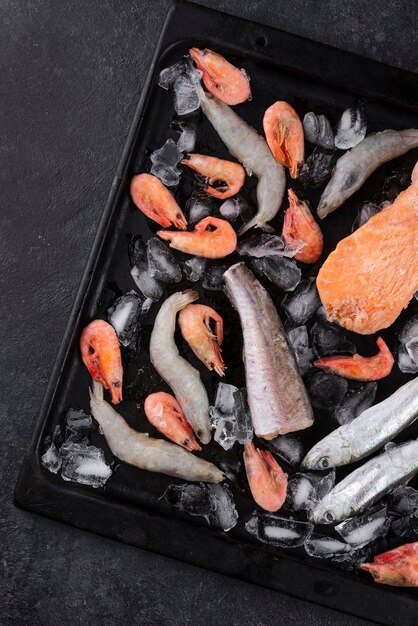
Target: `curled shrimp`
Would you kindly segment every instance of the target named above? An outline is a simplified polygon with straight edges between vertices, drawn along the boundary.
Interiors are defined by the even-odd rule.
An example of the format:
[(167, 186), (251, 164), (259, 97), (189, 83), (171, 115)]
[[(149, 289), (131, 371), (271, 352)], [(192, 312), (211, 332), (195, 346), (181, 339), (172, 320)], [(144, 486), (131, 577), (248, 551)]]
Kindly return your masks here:
[(223, 56), (208, 49), (201, 50), (195, 47), (189, 50), (190, 55), (194, 61), (197, 67), (203, 74), (202, 79), (205, 86), (209, 92), (228, 105), (234, 105), (245, 102), (251, 98), (251, 92), (248, 77), (244, 72), (227, 61)]
[(373, 557), (373, 563), (362, 563), (359, 567), (372, 575), (375, 582), (389, 585), (407, 587), (418, 587), (418, 542), (412, 542), (398, 547)]
[[(207, 194), (219, 199), (226, 199), (238, 193), (244, 184), (245, 178), (245, 173), (244, 169), (240, 164), (226, 160), (198, 154), (189, 154), (180, 162), (204, 177), (206, 185), (203, 189)], [(214, 185), (218, 180), (219, 184), (215, 187)]]
[[(223, 376), (225, 367), (222, 359), (220, 347), (223, 340), (223, 320), (221, 316), (209, 306), (198, 304), (190, 304), (180, 311), (178, 320), (182, 335), (198, 358), (204, 363), (209, 370), (215, 370), (221, 376)], [(216, 331), (214, 334), (209, 323), (213, 320), (216, 326)]]
[(304, 161), (304, 137), (302, 124), (295, 110), (287, 103), (283, 101), (278, 101), (269, 107), (264, 114), (263, 123), (264, 130), (267, 142), (273, 155), (278, 163), (288, 168), (292, 178), (297, 178), (299, 169)]
[(187, 420), (177, 400), (171, 395), (165, 392), (158, 392), (149, 395), (146, 399), (144, 405), (144, 411), (149, 422), (169, 439), (190, 451), (200, 451), (201, 448), (195, 439), (191, 426)]
[(320, 228), (313, 216), (306, 202), (299, 200), (293, 190), (288, 189), (289, 207), (286, 211), (284, 217), (284, 222), (282, 234), (285, 241), (288, 245), (295, 248), (302, 244), (303, 246), (294, 256), (295, 259), (304, 263), (312, 263), (316, 262), (322, 253), (323, 245), (323, 236)]
[(314, 366), (339, 375), (349, 379), (364, 381), (373, 381), (381, 379), (389, 375), (392, 369), (394, 362), (394, 357), (383, 339), (379, 337), (376, 342), (379, 349), (378, 355), (370, 357), (366, 357), (356, 354), (352, 356), (337, 356), (323, 357), (313, 362)]
[(130, 191), (132, 199), (137, 208), (148, 217), (164, 227), (168, 227), (172, 226), (184, 230), (187, 226), (187, 221), (182, 211), (171, 193), (158, 178), (150, 174), (143, 173), (133, 177), (130, 187)]
[(248, 481), (252, 495), (256, 503), (262, 508), (270, 512), (274, 512), (280, 509), (285, 500), (287, 491), (287, 475), (281, 468), (270, 452), (256, 448), (253, 443), (248, 443), (244, 445), (244, 463)]
[(236, 249), (237, 241), (237, 237), (235, 232), (229, 222), (225, 220), (210, 216), (205, 218), (196, 224), (194, 231), (179, 232), (164, 230), (156, 232), (162, 239), (170, 242), (170, 247), (192, 255), (208, 258), (222, 258), (230, 254)]
[(80, 348), (83, 361), (93, 379), (101, 384), (110, 391), (113, 404), (118, 404), (122, 399), (122, 386), (123, 372), (119, 342), (114, 328), (108, 323), (103, 320), (94, 320), (84, 328), (80, 338)]

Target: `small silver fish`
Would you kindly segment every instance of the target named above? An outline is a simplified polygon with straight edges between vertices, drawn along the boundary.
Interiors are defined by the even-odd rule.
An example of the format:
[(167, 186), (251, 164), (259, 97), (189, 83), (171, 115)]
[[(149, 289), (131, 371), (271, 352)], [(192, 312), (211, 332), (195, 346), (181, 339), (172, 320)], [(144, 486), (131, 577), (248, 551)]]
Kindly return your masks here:
[(303, 468), (313, 470), (321, 470), (344, 465), (357, 461), (373, 453), (411, 424), (418, 416), (418, 377), (405, 384), (389, 397), (378, 404), (367, 409), (351, 422), (336, 429), (317, 443), (307, 454), (301, 463)]
[(241, 118), (228, 106), (213, 96), (201, 90), (201, 109), (227, 147), (230, 153), (238, 159), (244, 166), (249, 176), (253, 174), (258, 178), (257, 193), (258, 212), (250, 221), (241, 228), (240, 235), (252, 227), (258, 227), (268, 231), (274, 230), (266, 224), (274, 218), (281, 206), (286, 186), (286, 178), (284, 169), (274, 158), (264, 138)]
[(387, 130), (369, 135), (355, 147), (345, 153), (337, 162), (330, 180), (321, 196), (317, 210), (318, 216), (322, 219), (337, 209), (362, 186), (365, 181), (380, 165), (401, 155), (418, 146), (418, 129), (409, 129), (398, 131), (387, 129)]
[(325, 496), (312, 511), (310, 515), (311, 521), (316, 524), (324, 524), (338, 522), (362, 512), (368, 507), (395, 488), (408, 482), (418, 471), (418, 440), (413, 440), (397, 446), (393, 445), (380, 455), (373, 458), (347, 476), (332, 489), (330, 493)]

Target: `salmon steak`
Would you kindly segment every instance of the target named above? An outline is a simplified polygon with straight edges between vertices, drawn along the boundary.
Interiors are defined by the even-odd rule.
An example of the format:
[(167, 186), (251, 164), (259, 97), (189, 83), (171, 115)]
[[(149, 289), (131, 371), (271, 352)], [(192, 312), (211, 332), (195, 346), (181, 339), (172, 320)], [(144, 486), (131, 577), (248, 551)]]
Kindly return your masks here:
[(317, 288), (328, 319), (351, 331), (362, 334), (371, 334), (390, 326), (408, 304), (418, 288), (418, 164), (413, 170), (411, 186), (401, 193), (392, 204), (371, 218), (361, 227), (340, 242), (324, 263), (317, 277)]

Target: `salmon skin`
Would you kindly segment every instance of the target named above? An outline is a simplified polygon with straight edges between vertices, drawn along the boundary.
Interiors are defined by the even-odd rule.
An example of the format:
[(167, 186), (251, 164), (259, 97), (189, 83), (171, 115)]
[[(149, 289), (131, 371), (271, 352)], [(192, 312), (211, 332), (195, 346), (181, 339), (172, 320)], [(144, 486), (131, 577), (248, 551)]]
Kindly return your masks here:
[(412, 185), (400, 194), (392, 204), (368, 220), (366, 224), (341, 241), (322, 266), (317, 278), (317, 288), (327, 316), (330, 321), (337, 322), (346, 329), (362, 334), (371, 334), (390, 326), (408, 304), (418, 288), (418, 193), (417, 166), (415, 166)]
[(252, 273), (243, 263), (237, 263), (229, 268), (224, 274), (228, 297), (239, 314), (243, 332), (244, 346), (243, 350), (248, 400), (253, 426), (256, 435), (265, 439), (272, 439), (278, 435), (307, 428), (313, 424), (313, 414), (310, 402), (292, 351), (276, 309), (269, 295)]

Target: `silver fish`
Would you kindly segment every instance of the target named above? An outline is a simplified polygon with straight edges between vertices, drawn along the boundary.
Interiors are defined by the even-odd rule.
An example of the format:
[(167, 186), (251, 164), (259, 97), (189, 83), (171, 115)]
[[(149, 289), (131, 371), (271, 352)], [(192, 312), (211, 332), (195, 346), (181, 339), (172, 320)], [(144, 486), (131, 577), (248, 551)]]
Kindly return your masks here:
[(368, 135), (364, 140), (343, 155), (337, 162), (330, 180), (321, 196), (317, 210), (318, 216), (322, 219), (338, 208), (363, 185), (365, 181), (380, 165), (406, 153), (410, 150), (418, 146), (418, 129), (410, 129), (399, 131), (388, 129), (382, 132)]
[(302, 467), (306, 469), (321, 470), (344, 465), (357, 461), (371, 454), (380, 448), (413, 422), (418, 416), (418, 377), (405, 384), (389, 397), (378, 404), (367, 409), (351, 422), (336, 429), (316, 444), (307, 454), (302, 462)]
[(229, 268), (224, 274), (228, 297), (239, 314), (243, 333), (244, 345), (244, 360), (248, 400), (252, 421), (256, 435), (265, 439), (272, 439), (278, 435), (303, 429), (312, 425), (314, 419), (309, 399), (297, 366), (293, 352), (288, 342), (284, 329), (272, 300), (268, 294), (244, 263), (237, 263)]
[(196, 456), (179, 446), (160, 439), (151, 438), (147, 433), (141, 433), (132, 429), (118, 412), (108, 403), (103, 398), (103, 386), (94, 380), (90, 392), (90, 403), (92, 415), (98, 422), (112, 453), (121, 461), (148, 471), (161, 473), (191, 481), (220, 482), (224, 479), (224, 474), (215, 465)]
[(388, 448), (385, 452), (373, 458), (347, 476), (332, 489), (330, 493), (325, 496), (312, 511), (310, 517), (314, 524), (338, 522), (361, 512), (399, 485), (407, 483), (418, 471), (418, 441), (415, 440)]
[(196, 291), (186, 290), (188, 291), (175, 293), (165, 300), (160, 309), (155, 320), (150, 341), (150, 359), (156, 370), (172, 389), (186, 417), (199, 439), (205, 444), (209, 443), (211, 436), (211, 431), (209, 415), (209, 402), (206, 390), (201, 380), (199, 372), (190, 363), (180, 356), (174, 337), (177, 313), (199, 297)]
[(241, 162), (249, 175), (254, 174), (258, 179), (257, 193), (258, 213), (248, 222), (239, 230), (240, 235), (253, 227), (259, 227), (268, 230), (273, 230), (265, 224), (273, 219), (281, 206), (286, 186), (285, 170), (274, 158), (265, 139), (261, 136), (229, 107), (210, 94), (201, 91), (201, 109), (211, 123), (231, 154)]

